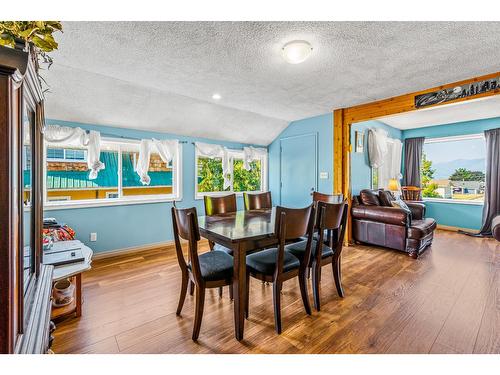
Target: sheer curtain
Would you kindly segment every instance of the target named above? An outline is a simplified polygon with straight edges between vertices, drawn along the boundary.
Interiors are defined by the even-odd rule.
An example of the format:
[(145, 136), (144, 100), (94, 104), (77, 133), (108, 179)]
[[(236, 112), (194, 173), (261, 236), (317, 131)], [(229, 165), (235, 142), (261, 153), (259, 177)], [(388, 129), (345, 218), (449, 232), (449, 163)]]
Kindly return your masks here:
[(374, 129), (370, 129), (368, 133), (368, 150), (370, 166), (378, 170), (378, 188), (387, 188), (390, 179), (397, 179), (399, 184), (401, 177), (402, 144), (400, 140), (390, 138), (385, 130), (378, 128)]
[(208, 144), (199, 142), (195, 142), (195, 146), (199, 155), (210, 158), (214, 158), (218, 157), (222, 158), (222, 164), (224, 184), (224, 189), (230, 188), (231, 183), (231, 177), (233, 170), (233, 158), (230, 154), (227, 148), (220, 145), (214, 144)]
[(489, 236), (492, 232), (492, 221), (494, 217), (500, 214), (500, 128), (497, 128), (485, 131), (486, 147), (486, 167), (485, 190), (485, 200), (483, 209), (482, 226), (480, 230), (481, 235)]
[(243, 165), (245, 170), (250, 170), (251, 168), (250, 164), (252, 161), (259, 160), (264, 156), (267, 155), (267, 149), (263, 148), (256, 148), (251, 146), (249, 147), (245, 147), (243, 148), (244, 156)]
[(99, 171), (105, 169), (105, 164), (100, 161), (101, 137), (99, 131), (91, 131), (88, 133), (80, 127), (72, 127), (53, 125), (47, 125), (43, 132), (45, 141), (52, 144), (62, 144), (65, 146), (82, 147), (87, 149), (87, 164), (90, 171), (89, 175), (89, 179), (96, 179)]
[(136, 172), (139, 176), (140, 180), (143, 185), (150, 185), (151, 179), (148, 174), (150, 164), (151, 152), (157, 151), (160, 157), (167, 165), (177, 156), (179, 141), (175, 139), (173, 140), (157, 140), (159, 139), (142, 139), (140, 145), (139, 155), (136, 167)]

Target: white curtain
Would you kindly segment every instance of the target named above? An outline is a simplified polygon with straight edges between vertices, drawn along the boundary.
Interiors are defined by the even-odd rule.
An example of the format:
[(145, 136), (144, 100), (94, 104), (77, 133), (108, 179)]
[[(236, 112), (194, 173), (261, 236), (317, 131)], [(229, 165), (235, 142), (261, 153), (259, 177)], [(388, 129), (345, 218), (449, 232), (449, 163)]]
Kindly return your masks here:
[(267, 149), (263, 148), (256, 148), (251, 146), (249, 147), (245, 147), (243, 148), (244, 156), (243, 165), (246, 170), (250, 170), (251, 168), (250, 163), (253, 161), (261, 159), (263, 156), (267, 155)]
[(402, 145), (401, 141), (397, 139), (386, 138), (386, 145), (387, 151), (384, 155), (380, 161), (379, 167), (377, 168), (378, 172), (378, 188), (382, 188), (387, 189), (390, 179), (396, 179), (399, 185), (400, 180), (402, 176), (401, 173)]
[(54, 125), (47, 125), (43, 130), (44, 138), (48, 143), (55, 144), (64, 144), (64, 146), (82, 147), (87, 149), (87, 164), (90, 171), (89, 175), (89, 179), (96, 179), (99, 171), (105, 169), (105, 164), (100, 161), (100, 144), (101, 140), (100, 133), (96, 131), (91, 131), (88, 133), (80, 127), (70, 127)]
[(90, 171), (89, 175), (89, 179), (96, 179), (99, 171), (105, 169), (105, 164), (100, 161), (100, 144), (101, 140), (100, 133), (96, 131), (90, 131), (88, 138), (87, 148), (88, 152), (87, 153), (87, 164)]
[(370, 165), (373, 168), (379, 168), (383, 164), (385, 159), (388, 152), (388, 141), (387, 143), (388, 135), (385, 130), (379, 128), (369, 129), (368, 142), (368, 150)]
[(218, 157), (222, 158), (222, 164), (224, 183), (224, 189), (230, 188), (231, 183), (231, 177), (233, 170), (233, 157), (229, 153), (227, 148), (220, 145), (214, 144), (208, 144), (199, 142), (195, 142), (195, 146), (199, 155), (210, 158), (214, 158)]
[(176, 156), (178, 150), (179, 140), (158, 140), (153, 138), (153, 142), (163, 162), (164, 162), (168, 165)]
[(142, 139), (140, 145), (139, 155), (136, 167), (136, 173), (139, 175), (141, 183), (144, 185), (149, 185), (151, 180), (148, 174), (149, 166), (150, 162), (151, 146), (152, 142), (148, 139)]

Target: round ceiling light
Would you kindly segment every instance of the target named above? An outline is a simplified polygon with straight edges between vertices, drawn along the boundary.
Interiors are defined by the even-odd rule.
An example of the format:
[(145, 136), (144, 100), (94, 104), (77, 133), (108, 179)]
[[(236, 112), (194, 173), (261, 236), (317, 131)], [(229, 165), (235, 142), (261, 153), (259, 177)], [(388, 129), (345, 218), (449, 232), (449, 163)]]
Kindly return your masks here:
[(212, 99), (216, 100), (220, 100), (221, 99), (221, 95), (217, 93), (215, 93), (212, 95)]
[(298, 64), (304, 62), (310, 56), (313, 49), (310, 43), (306, 41), (302, 40), (296, 40), (287, 43), (283, 46), (282, 51), (283, 57), (288, 63), (293, 64)]

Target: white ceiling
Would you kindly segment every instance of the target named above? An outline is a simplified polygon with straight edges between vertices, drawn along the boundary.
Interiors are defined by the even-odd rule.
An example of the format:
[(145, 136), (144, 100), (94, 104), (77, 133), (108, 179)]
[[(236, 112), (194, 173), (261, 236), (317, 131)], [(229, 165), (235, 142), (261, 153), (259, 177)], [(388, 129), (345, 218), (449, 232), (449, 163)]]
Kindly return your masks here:
[(500, 96), (493, 96), (487, 98), (433, 107), (416, 111), (385, 117), (378, 120), (392, 127), (403, 130), (417, 128), (439, 125), (456, 123), (460, 122), (491, 118), (500, 117)]
[[(64, 33), (58, 36), (59, 50), (53, 53), (54, 65), (44, 75), (51, 88), (46, 100), (46, 113), (48, 118), (140, 129), (266, 145), (270, 143), (291, 121), (329, 112), (335, 109), (393, 96), (500, 70), (500, 50), (498, 46), (500, 23), (496, 22), (203, 22), (63, 22)], [(302, 64), (292, 65), (285, 62), (279, 53), (284, 43), (297, 39), (307, 39), (315, 48), (310, 58)], [(211, 97), (214, 92), (221, 93), (222, 99), (216, 103)]]

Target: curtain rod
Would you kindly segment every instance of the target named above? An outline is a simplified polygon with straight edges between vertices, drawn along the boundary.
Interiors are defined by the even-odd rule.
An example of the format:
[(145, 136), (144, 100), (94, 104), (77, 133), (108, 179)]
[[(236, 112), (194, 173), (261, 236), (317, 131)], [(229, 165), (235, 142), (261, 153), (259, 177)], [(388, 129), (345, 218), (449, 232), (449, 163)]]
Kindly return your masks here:
[[(101, 136), (111, 138), (115, 138), (133, 140), (137, 140), (148, 139), (150, 138), (143, 138), (129, 137), (123, 136), (107, 133), (101, 133)], [(186, 144), (189, 142), (187, 141), (179, 141), (180, 144)], [(194, 146), (194, 142), (190, 142), (193, 144)], [(150, 137), (153, 138), (155, 137)]]

